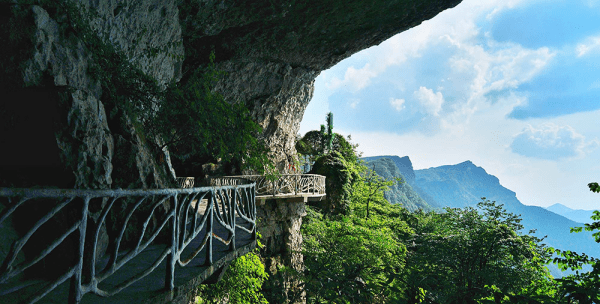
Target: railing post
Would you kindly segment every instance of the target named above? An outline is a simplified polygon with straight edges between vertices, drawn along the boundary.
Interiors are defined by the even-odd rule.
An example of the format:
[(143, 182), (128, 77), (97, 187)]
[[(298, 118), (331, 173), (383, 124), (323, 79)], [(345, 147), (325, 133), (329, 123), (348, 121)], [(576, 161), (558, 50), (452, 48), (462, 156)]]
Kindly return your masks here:
[(178, 257), (178, 246), (179, 238), (178, 240), (179, 219), (180, 215), (178, 211), (178, 198), (176, 194), (172, 197), (173, 201), (173, 209), (171, 212), (172, 219), (171, 220), (171, 252), (168, 254), (166, 263), (167, 263), (166, 275), (165, 280), (165, 289), (169, 291), (174, 290), (174, 277), (175, 267), (176, 261)]
[(252, 236), (254, 240), (257, 240), (257, 222), (256, 217), (257, 219), (256, 212), (256, 191), (255, 193), (256, 184), (255, 184), (251, 187), (250, 192), (250, 200), (251, 210), (250, 208), (248, 209), (253, 211), (252, 212), (251, 219), (255, 222), (253, 223), (254, 225), (253, 232)]
[(78, 260), (77, 264), (75, 267), (75, 271), (71, 280), (70, 285), (69, 300), (69, 304), (76, 304), (80, 303), (83, 293), (81, 286), (82, 282), (82, 277), (84, 257), (85, 241), (86, 236), (88, 209), (89, 201), (89, 197), (85, 197), (82, 208), (81, 217), (81, 221), (79, 225), (79, 237)]
[(207, 208), (209, 213), (207, 223), (206, 233), (209, 235), (207, 242), (208, 242), (206, 252), (206, 258), (205, 262), (209, 265), (213, 265), (213, 258), (212, 254), (213, 244), (213, 221), (215, 205), (215, 192), (214, 187), (210, 192), (210, 196), (209, 205)]
[(237, 195), (238, 189), (236, 186), (233, 191), (233, 197), (230, 202), (230, 215), (232, 219), (231, 222), (232, 223), (233, 235), (231, 243), (232, 243), (231, 248), (231, 250), (235, 251), (236, 249), (236, 242), (235, 244), (236, 236), (236, 232), (235, 234), (236, 226), (236, 220), (235, 211), (237, 199)]

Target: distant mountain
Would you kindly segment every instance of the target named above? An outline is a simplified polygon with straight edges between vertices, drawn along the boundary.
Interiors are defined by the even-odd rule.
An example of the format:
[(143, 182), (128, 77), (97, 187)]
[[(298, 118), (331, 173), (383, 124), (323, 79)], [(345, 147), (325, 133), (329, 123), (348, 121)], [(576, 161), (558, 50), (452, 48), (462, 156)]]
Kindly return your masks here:
[(579, 223), (590, 223), (593, 221), (589, 218), (593, 215), (593, 210), (572, 209), (561, 204), (559, 203), (553, 205), (545, 208), (548, 210), (572, 220)]
[[(392, 160), (401, 174), (403, 178), (412, 188), (418, 195), (421, 198), (430, 206), (434, 209), (444, 207), (434, 200), (435, 199), (426, 192), (422, 190), (419, 186), (415, 184), (415, 173), (410, 159), (407, 155), (403, 157), (387, 155), (385, 156), (381, 156), (365, 157), (361, 159), (365, 161), (369, 162), (384, 158)], [(378, 171), (377, 173), (382, 176)]]
[[(377, 174), (387, 180), (392, 180), (395, 178), (401, 178), (403, 182), (393, 185), (389, 190), (384, 193), (384, 197), (392, 204), (400, 204), (410, 211), (414, 211), (421, 209), (428, 211), (434, 209), (415, 192), (397, 165), (391, 158), (384, 157), (382, 158), (376, 158), (366, 162), (367, 167), (374, 170)], [(404, 171), (408, 174), (412, 175), (414, 180), (414, 173), (409, 159), (407, 164), (410, 164), (410, 171)]]
[(582, 226), (578, 223), (541, 207), (523, 205), (517, 198), (514, 192), (502, 186), (496, 177), (487, 173), (483, 168), (475, 166), (470, 160), (456, 165), (450, 165), (415, 171), (416, 179), (415, 184), (430, 195), (442, 206), (455, 207), (475, 206), (483, 197), (504, 205), (506, 210), (515, 214), (520, 214), (526, 232), (532, 229), (537, 229), (536, 235), (540, 237), (547, 236), (544, 242), (550, 246), (564, 250), (571, 250), (579, 253), (584, 252), (590, 256), (600, 257), (600, 246), (595, 243), (591, 234), (586, 232), (574, 234), (569, 233), (571, 227)]
[(362, 158), (364, 161), (369, 162), (383, 158), (387, 158), (393, 161), (397, 168), (400, 172), (406, 179), (408, 181), (412, 183), (415, 179), (415, 175), (412, 164), (412, 163), (407, 155), (401, 158), (397, 156), (393, 156), (387, 155), (389, 156), (380, 156), (366, 157)]

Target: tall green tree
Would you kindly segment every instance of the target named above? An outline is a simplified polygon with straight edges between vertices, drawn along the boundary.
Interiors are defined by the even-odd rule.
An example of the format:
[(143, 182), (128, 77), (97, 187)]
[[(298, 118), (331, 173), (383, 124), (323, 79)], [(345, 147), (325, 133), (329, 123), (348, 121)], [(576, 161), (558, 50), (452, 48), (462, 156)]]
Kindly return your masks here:
[[(265, 267), (260, 258), (258, 249), (239, 257), (233, 261), (226, 271), (222, 279), (217, 283), (213, 285), (201, 285), (198, 290), (199, 294), (196, 298), (196, 304), (220, 304), (224, 303), (257, 304), (268, 304), (268, 302), (260, 290), (268, 277)], [(263, 246), (258, 242), (259, 247)]]
[(384, 198), (384, 192), (396, 183), (403, 182), (399, 179), (391, 180), (385, 180), (374, 171), (374, 169), (369, 169), (361, 163), (357, 167), (358, 172), (359, 170), (358, 180), (354, 182), (350, 198), (354, 211), (362, 215), (368, 219), (373, 208), (382, 215), (386, 212), (380, 209), (391, 204)]
[(302, 227), (304, 242), (305, 272), (301, 276), (308, 303), (387, 303), (390, 297), (390, 272), (401, 269), (406, 249), (390, 228), (379, 223), (369, 223), (356, 218), (345, 216), (334, 220), (326, 217), (309, 209), (308, 223)]
[(530, 282), (542, 282), (541, 286), (550, 283), (550, 276), (545, 264), (549, 259), (549, 251), (540, 244), (540, 238), (519, 232), (523, 229), (519, 217), (504, 210), (502, 206), (483, 198), (477, 209), (469, 207), (463, 209), (453, 208), (446, 208), (444, 213), (421, 213), (417, 218), (418, 222), (415, 228), (415, 233), (409, 240), (406, 277), (403, 279), (406, 284), (405, 294), (408, 303), (477, 303), (489, 298), (517, 297), (530, 287)]

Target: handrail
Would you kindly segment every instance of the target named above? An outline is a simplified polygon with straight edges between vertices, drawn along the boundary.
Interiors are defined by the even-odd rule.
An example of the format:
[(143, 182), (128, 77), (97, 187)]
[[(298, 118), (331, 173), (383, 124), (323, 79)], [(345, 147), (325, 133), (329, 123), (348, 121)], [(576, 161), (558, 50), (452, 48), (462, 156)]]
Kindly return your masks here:
[(248, 181), (254, 181), (256, 184), (256, 195), (261, 196), (270, 195), (274, 196), (297, 195), (326, 195), (325, 176), (314, 174), (281, 174), (275, 179), (271, 179), (263, 175), (245, 175), (233, 176), (215, 177), (209, 179), (209, 184), (213, 186), (238, 185)]
[[(73, 241), (76, 251), (75, 264), (56, 276), (38, 292), (27, 298), (25, 302), (35, 304), (64, 282), (70, 279), (69, 303), (79, 303), (85, 294), (90, 293), (105, 297), (114, 295), (156, 270), (162, 262), (166, 260), (165, 290), (174, 290), (176, 265), (184, 267), (197, 257), (202, 250), (206, 248), (205, 265), (213, 265), (213, 240), (217, 239), (232, 251), (236, 249), (236, 227), (250, 234), (251, 240), (256, 240), (256, 218), (255, 183), (242, 185), (177, 189), (125, 190), (31, 189), (0, 188), (0, 213), (0, 228), (8, 226), (18, 212), (26, 212), (33, 206), (47, 207), (50, 211), (41, 215), (15, 239), (6, 256), (0, 256), (0, 297), (7, 295), (17, 295), (22, 287), (15, 287), (27, 269), (40, 265), (47, 256), (68, 239)], [(153, 264), (143, 271), (109, 289), (99, 285), (150, 246), (161, 247), (161, 252)], [(56, 239), (48, 241), (46, 247), (36, 252), (25, 254), (28, 243), (37, 232), (51, 228), (56, 221), (61, 221), (68, 226)], [(228, 236), (219, 236), (213, 228), (218, 222), (227, 232)], [(203, 239), (199, 246), (188, 248), (193, 240), (199, 241), (198, 237)], [(99, 256), (99, 249), (103, 245), (108, 253), (104, 256)], [(99, 238), (108, 238), (108, 245), (99, 243)], [(110, 225), (115, 228), (107, 234)], [(165, 240), (159, 241), (162, 236)]]

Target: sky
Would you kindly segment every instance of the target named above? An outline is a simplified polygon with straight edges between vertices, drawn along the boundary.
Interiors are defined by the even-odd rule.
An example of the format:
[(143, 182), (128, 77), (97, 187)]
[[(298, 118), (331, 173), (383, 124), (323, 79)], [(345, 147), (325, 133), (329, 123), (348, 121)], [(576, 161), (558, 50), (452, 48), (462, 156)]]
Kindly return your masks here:
[(517, 193), (517, 198), (524, 204), (546, 207), (558, 203), (574, 209), (600, 209), (600, 195), (589, 191), (587, 183), (600, 181), (600, 0), (464, 0), (461, 4), (440, 14), (416, 27), (396, 35), (380, 44), (357, 53), (320, 74), (315, 81), (314, 95), (305, 112), (300, 129), (301, 134), (320, 127), (329, 111), (334, 114), (334, 132), (350, 136), (364, 156), (388, 155), (409, 156), (416, 170), (471, 161), (499, 179), (503, 186)]

